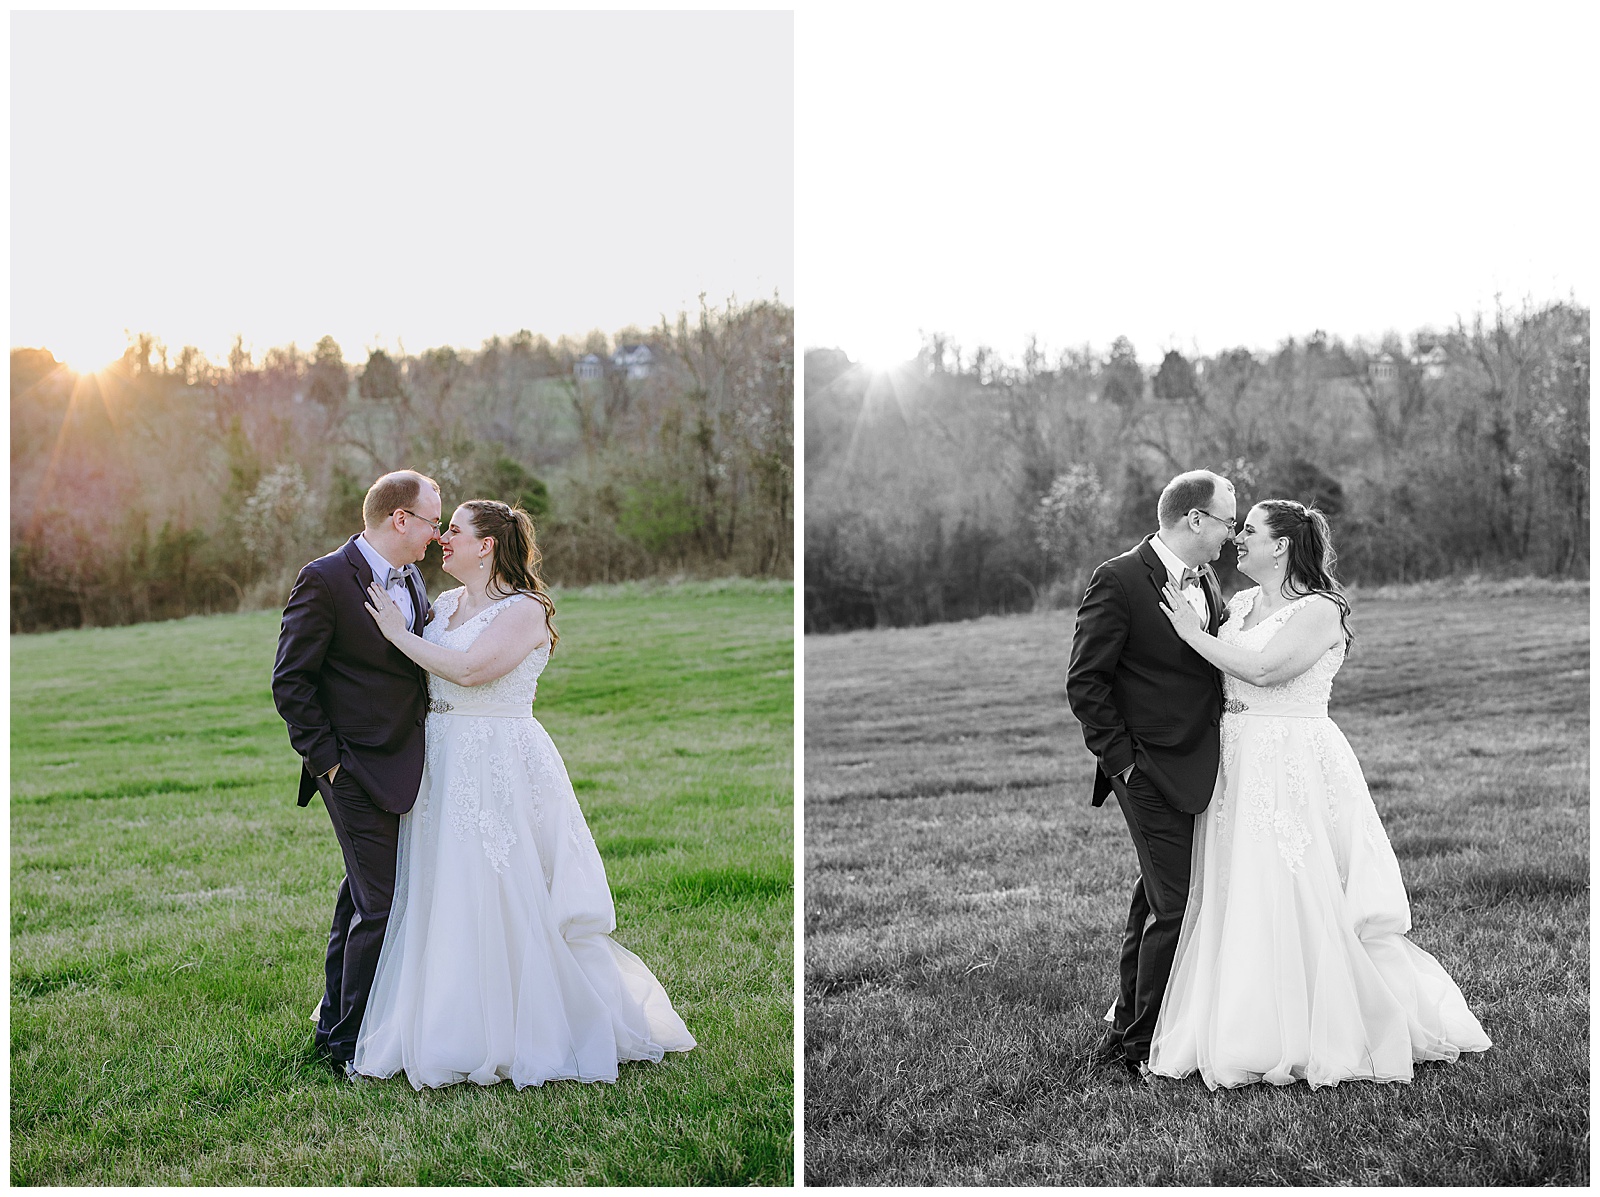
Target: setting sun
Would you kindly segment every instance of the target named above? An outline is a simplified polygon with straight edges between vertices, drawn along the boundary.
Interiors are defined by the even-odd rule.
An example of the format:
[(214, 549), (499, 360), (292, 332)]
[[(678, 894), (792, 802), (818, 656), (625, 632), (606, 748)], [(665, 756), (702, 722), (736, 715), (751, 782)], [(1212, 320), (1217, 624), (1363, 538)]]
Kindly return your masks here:
[(115, 336), (107, 336), (85, 333), (52, 336), (39, 347), (49, 350), (68, 370), (76, 374), (84, 375), (101, 373), (120, 360), (127, 344), (127, 335), (120, 333)]
[(915, 347), (908, 348), (905, 343), (896, 343), (893, 338), (883, 338), (866, 345), (854, 359), (860, 367), (874, 374), (885, 374), (909, 361), (917, 355)]

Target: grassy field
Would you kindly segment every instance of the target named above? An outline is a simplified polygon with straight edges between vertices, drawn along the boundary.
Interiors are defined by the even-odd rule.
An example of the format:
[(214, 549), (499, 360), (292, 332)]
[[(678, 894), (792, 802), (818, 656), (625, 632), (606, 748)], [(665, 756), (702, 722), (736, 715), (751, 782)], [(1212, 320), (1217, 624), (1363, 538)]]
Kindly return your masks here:
[(561, 644), (542, 682), (535, 710), (563, 753), (609, 871), (623, 942), (657, 974), (701, 1046), (657, 1065), (625, 1065), (617, 1085), (470, 1086), (415, 1093), (403, 1079), (354, 1087), (313, 1060), (308, 1014), (321, 991), (321, 959), (342, 864), (322, 804), (295, 807), (297, 763), (269, 694), (276, 612), (12, 638), (11, 1175), (12, 1184), (787, 1184), (793, 1180), (792, 590), (747, 584), (558, 595)]
[(806, 639), (805, 1170), (809, 1184), (1587, 1184), (1589, 1179), (1589, 603), (1586, 591), (1441, 599), (1369, 598), (1356, 607), (1357, 647), (1335, 684), (1331, 714), (1354, 745), (1399, 858), (1413, 904), (1413, 941), (1436, 956), (1456, 979), (1496, 1046), (1452, 1065), (1422, 1064), (1410, 1086), (1353, 1083), (1314, 1092), (1304, 1085), (1209, 1092), (1198, 1077), (1143, 1086), (1086, 1065), (1115, 986), (1116, 954), (1137, 862), (1116, 806), (1089, 807), (1092, 763), (1063, 695), (1072, 612)]

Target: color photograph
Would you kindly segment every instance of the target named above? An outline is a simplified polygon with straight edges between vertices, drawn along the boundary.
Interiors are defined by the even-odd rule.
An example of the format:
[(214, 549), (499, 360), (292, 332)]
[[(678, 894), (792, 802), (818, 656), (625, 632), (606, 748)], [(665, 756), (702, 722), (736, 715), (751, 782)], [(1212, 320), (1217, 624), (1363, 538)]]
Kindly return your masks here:
[(14, 12), (11, 19), (11, 1180), (12, 1185), (792, 1185), (795, 1179), (794, 706), (794, 20), (787, 12), (196, 12)]

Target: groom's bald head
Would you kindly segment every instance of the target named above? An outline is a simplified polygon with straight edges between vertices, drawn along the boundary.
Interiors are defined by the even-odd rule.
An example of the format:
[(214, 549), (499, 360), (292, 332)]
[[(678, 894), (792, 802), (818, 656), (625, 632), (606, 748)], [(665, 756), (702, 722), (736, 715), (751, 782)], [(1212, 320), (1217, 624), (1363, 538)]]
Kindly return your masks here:
[(1185, 472), (1173, 478), (1164, 489), (1158, 502), (1158, 517), (1160, 528), (1171, 531), (1182, 521), (1189, 511), (1195, 509), (1208, 510), (1219, 489), (1232, 496), (1235, 490), (1229, 480), (1211, 471), (1202, 469)]
[(400, 470), (383, 475), (371, 485), (363, 503), (363, 517), (365, 529), (370, 531), (379, 528), (398, 509), (414, 507), (423, 487), (428, 486), (437, 494), (441, 490), (435, 481), (413, 470)]

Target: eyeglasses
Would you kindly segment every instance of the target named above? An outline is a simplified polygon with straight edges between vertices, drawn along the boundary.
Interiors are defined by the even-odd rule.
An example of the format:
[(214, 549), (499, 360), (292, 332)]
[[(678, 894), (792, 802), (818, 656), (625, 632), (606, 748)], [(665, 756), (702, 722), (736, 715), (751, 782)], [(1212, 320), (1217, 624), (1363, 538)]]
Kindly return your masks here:
[(1214, 520), (1222, 524), (1228, 529), (1230, 535), (1234, 534), (1237, 529), (1237, 524), (1236, 520), (1225, 520), (1203, 509), (1195, 508), (1191, 510)]
[(399, 509), (414, 518), (428, 525), (434, 534), (438, 535), (441, 525), (441, 520), (437, 519), (429, 521), (424, 519), (415, 512), (409, 509)]

